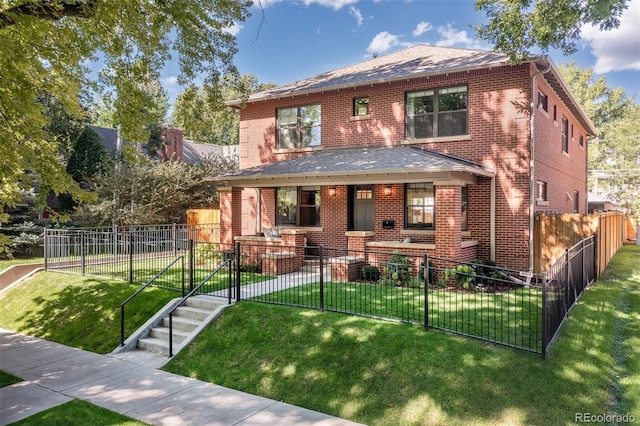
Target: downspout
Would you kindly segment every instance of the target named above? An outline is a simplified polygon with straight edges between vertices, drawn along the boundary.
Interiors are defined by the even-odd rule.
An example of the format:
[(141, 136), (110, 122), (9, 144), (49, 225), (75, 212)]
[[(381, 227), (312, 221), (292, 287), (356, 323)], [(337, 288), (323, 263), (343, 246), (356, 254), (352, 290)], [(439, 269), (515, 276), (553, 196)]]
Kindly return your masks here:
[(534, 237), (533, 233), (534, 227), (535, 189), (535, 176), (534, 172), (535, 148), (535, 134), (534, 130), (536, 105), (535, 98), (535, 79), (537, 76), (545, 74), (551, 70), (551, 62), (548, 60), (546, 69), (534, 73), (531, 78), (531, 92), (530, 115), (530, 176), (530, 198), (529, 209), (530, 213), (529, 222), (529, 272), (533, 272), (534, 268)]
[(491, 177), (490, 196), (490, 260), (495, 261), (496, 235), (496, 179), (495, 175)]

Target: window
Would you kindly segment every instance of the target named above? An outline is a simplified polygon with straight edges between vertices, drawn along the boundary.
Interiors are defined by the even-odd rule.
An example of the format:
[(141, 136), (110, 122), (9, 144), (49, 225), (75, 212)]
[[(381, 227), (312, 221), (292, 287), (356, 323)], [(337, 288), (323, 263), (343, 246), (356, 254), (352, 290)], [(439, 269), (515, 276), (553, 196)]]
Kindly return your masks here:
[(539, 201), (547, 201), (547, 182), (537, 181), (536, 184), (536, 199)]
[(459, 86), (458, 87), (446, 88), (435, 90), (428, 90), (406, 93), (406, 114), (405, 137), (409, 139), (463, 135), (467, 134), (467, 86)]
[(564, 117), (562, 117), (562, 152), (567, 153), (568, 153), (568, 120)]
[(539, 91), (538, 94), (538, 108), (543, 110), (548, 113), (548, 97), (543, 93)]
[(405, 228), (410, 229), (435, 229), (435, 222), (434, 218), (435, 212), (435, 192), (433, 183), (416, 183), (412, 184), (406, 184), (405, 190), (406, 222)]
[(312, 105), (289, 108), (281, 108), (277, 110), (277, 115), (278, 137), (277, 145), (279, 149), (290, 148), (300, 148), (310, 146), (317, 146), (321, 145), (321, 104)]
[(574, 207), (574, 213), (579, 213), (579, 205), (580, 207), (579, 198), (579, 191), (574, 191), (573, 197)]
[(282, 187), (276, 189), (276, 203), (277, 209), (276, 216), (276, 223), (278, 226), (287, 225), (316, 226), (320, 226), (320, 187)]
[(553, 121), (556, 122), (557, 122), (557, 107), (558, 106), (554, 105), (553, 112)]
[(468, 187), (461, 187), (462, 206), (461, 219), (461, 231), (468, 231)]
[(571, 124), (571, 136), (572, 140), (574, 136), (574, 126), (575, 125)]
[(584, 139), (583, 135), (580, 134), (579, 137), (579, 145), (580, 147), (584, 147)]
[(369, 98), (367, 97), (363, 97), (359, 98), (354, 98), (353, 113), (354, 116), (364, 116), (369, 115)]

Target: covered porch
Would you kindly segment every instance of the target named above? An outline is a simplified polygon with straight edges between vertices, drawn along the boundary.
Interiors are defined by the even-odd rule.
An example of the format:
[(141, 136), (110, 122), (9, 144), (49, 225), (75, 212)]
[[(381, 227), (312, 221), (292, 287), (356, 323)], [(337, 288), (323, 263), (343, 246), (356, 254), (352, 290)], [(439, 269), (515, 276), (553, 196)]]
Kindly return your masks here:
[[(495, 181), (493, 171), (478, 163), (409, 145), (397, 145), (392, 147), (366, 147), (317, 150), (305, 155), (242, 170), (210, 179), (227, 183), (220, 190), (220, 223), (221, 243), (231, 243), (237, 241), (266, 243), (270, 245), (339, 247), (357, 251), (397, 251), (410, 254), (429, 254), (439, 257), (464, 261), (481, 257), (493, 261), (495, 250)], [(247, 207), (250, 197), (255, 208), (248, 214)]]

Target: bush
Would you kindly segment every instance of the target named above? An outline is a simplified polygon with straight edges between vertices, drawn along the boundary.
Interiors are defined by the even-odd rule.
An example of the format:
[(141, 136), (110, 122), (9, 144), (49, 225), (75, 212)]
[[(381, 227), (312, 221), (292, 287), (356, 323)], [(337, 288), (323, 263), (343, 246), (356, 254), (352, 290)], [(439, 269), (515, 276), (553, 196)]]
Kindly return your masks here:
[(458, 287), (466, 290), (476, 286), (475, 285), (476, 271), (473, 265), (469, 264), (461, 264), (453, 268), (445, 269), (445, 280), (454, 279), (458, 282)]
[(382, 280), (384, 284), (399, 286), (403, 286), (408, 285), (413, 273), (414, 269), (411, 265), (411, 258), (402, 255), (395, 250), (394, 254), (387, 263), (387, 264), (383, 269), (383, 276)]
[(380, 278), (380, 271), (378, 267), (371, 265), (367, 265), (363, 266), (360, 273), (362, 280), (366, 281), (377, 282)]

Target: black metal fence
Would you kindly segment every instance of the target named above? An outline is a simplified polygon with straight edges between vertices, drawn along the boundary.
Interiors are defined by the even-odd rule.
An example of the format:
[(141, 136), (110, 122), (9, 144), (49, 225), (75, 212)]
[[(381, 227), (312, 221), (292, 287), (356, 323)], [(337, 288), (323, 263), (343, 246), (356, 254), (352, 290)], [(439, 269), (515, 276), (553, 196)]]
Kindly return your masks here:
[[(80, 230), (48, 230), (45, 234), (46, 269), (57, 270), (144, 283), (171, 264), (153, 285), (185, 292), (206, 281), (198, 293), (225, 297), (232, 301), (245, 300), (310, 308), (398, 321), (439, 329), (545, 355), (567, 314), (584, 289), (595, 280), (595, 239), (589, 238), (567, 250), (564, 256), (547, 272), (537, 275), (499, 267), (489, 262), (460, 262), (426, 255), (354, 250), (320, 247), (285, 246), (260, 242), (231, 245), (197, 242), (176, 238), (177, 233), (164, 228), (157, 231), (150, 229), (125, 230), (116, 232), (102, 229)], [(232, 259), (233, 268), (210, 277), (211, 273), (227, 259)]]

